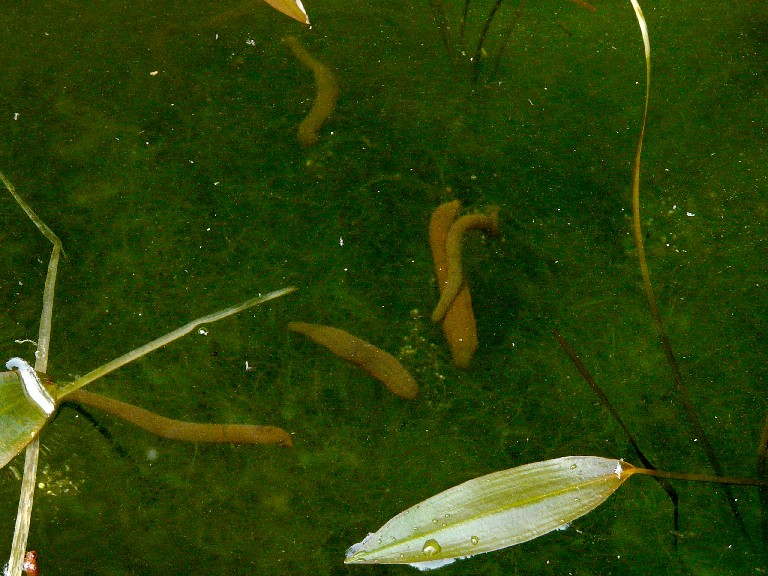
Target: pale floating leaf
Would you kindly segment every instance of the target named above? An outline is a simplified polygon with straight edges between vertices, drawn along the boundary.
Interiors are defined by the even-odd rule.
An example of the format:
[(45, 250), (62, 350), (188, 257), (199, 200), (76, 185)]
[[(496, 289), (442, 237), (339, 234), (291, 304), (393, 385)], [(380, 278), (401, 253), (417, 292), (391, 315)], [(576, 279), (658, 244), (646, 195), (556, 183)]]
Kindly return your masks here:
[(454, 560), (500, 549), (528, 541), (557, 529), (563, 529), (573, 520), (591, 511), (604, 501), (636, 470), (617, 459), (588, 456), (571, 456), (525, 465), (476, 478), (449, 489), (418, 504), (395, 516), (377, 531), (349, 549), (345, 564), (409, 564), (422, 570), (437, 568)]

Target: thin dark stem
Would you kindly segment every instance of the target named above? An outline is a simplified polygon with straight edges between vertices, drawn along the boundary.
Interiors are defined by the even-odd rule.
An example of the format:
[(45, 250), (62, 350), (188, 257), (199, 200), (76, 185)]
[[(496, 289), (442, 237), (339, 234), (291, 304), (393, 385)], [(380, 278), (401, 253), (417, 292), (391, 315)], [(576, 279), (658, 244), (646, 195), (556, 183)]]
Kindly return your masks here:
[(456, 56), (450, 36), (450, 27), (447, 20), (442, 2), (441, 0), (430, 0), (430, 6), (435, 20), (445, 49), (448, 56), (451, 68), (455, 70), (456, 66), (455, 61)]
[(463, 46), (465, 29), (471, 0), (465, 0), (463, 8), (461, 21), (460, 25), (459, 36), (459, 40), (460, 46)]
[[(657, 469), (644, 454), (635, 438), (617, 411), (576, 353), (555, 328), (553, 334), (578, 371), (624, 432), (636, 453), (646, 469), (655, 470)], [(673, 522), (675, 536), (679, 530), (679, 497), (675, 489), (665, 477), (654, 476), (667, 494), (673, 504)]]
[(499, 50), (497, 52), (494, 58), (493, 68), (488, 76), (489, 80), (495, 77), (501, 64), (501, 59), (509, 44), (513, 32), (520, 20), (527, 1), (528, 0), (521, 0), (513, 15), (509, 24), (502, 34)]
[(57, 417), (61, 411), (66, 408), (72, 410), (82, 417), (95, 428), (98, 432), (110, 445), (120, 457), (124, 458), (128, 456), (128, 450), (117, 441), (107, 427), (102, 424), (99, 420), (88, 411), (80, 404), (76, 402), (67, 400), (58, 405), (58, 410), (55, 417)]
[[(758, 457), (757, 470), (758, 478), (764, 481), (768, 481), (768, 416), (766, 418), (758, 448)], [(761, 528), (763, 544), (764, 549), (768, 549), (768, 488), (762, 485), (759, 492), (761, 507)]]
[(495, 1), (487, 17), (479, 36), (472, 63), (473, 69), (472, 81), (476, 83), (479, 77), (481, 59), (482, 59), (484, 45), (488, 32), (496, 14), (501, 5), (502, 0), (495, 0)]
[(671, 472), (654, 469), (645, 469), (632, 467), (630, 472), (648, 475), (658, 478), (662, 478), (698, 482), (715, 483), (725, 485), (760, 486), (767, 486), (765, 481), (757, 479), (722, 476), (713, 476), (704, 474)]
[[(699, 442), (716, 476), (723, 476), (723, 469), (700, 420), (680, 371), (679, 365), (673, 352), (657, 304), (651, 281), (645, 253), (640, 211), (640, 183), (642, 150), (647, 121), (650, 96), (651, 65), (650, 46), (645, 19), (636, 0), (632, 1), (643, 36), (646, 64), (646, 79), (645, 102), (641, 126), (637, 141), (632, 180), (632, 191), (633, 233), (642, 280), (654, 326), (672, 373), (673, 380), (684, 406), (685, 412), (694, 435)], [(747, 540), (751, 542), (749, 535), (730, 486), (724, 485), (723, 493), (740, 530)]]

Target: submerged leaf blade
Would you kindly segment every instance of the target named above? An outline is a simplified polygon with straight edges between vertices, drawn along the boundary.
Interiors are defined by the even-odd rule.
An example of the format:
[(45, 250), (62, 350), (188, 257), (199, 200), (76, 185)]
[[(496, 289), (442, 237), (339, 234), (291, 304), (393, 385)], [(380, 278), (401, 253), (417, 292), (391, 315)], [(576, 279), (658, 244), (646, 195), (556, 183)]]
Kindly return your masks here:
[(25, 448), (40, 430), (47, 420), (47, 416), (26, 396), (19, 372), (14, 370), (0, 372), (0, 469)]
[(570, 456), (525, 465), (476, 478), (449, 489), (418, 504), (395, 516), (377, 531), (349, 550), (345, 562), (351, 564), (410, 564), (420, 568), (432, 568), (449, 561), (495, 550), (522, 543), (567, 525), (575, 519), (591, 511), (611, 495), (629, 475), (623, 474), (620, 460), (589, 456)]

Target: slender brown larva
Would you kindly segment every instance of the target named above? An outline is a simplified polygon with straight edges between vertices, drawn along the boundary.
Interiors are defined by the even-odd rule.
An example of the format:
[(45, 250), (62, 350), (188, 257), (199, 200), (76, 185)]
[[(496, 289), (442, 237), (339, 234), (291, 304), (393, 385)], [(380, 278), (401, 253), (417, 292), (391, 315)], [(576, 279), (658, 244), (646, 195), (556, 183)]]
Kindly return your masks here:
[(298, 128), (298, 141), (304, 146), (311, 146), (317, 143), (319, 130), (335, 110), (339, 94), (339, 87), (335, 75), (327, 66), (312, 56), (299, 42), (294, 36), (288, 36), (283, 39), (301, 64), (313, 72), (316, 86), (316, 97), (309, 112)]
[(349, 362), (358, 366), (383, 383), (388, 389), (401, 398), (412, 399), (418, 395), (418, 386), (415, 380), (396, 358), (383, 350), (369, 343), (338, 328), (316, 324), (311, 324), (303, 322), (290, 322), (287, 327), (294, 332), (301, 333), (327, 348), (336, 355)]

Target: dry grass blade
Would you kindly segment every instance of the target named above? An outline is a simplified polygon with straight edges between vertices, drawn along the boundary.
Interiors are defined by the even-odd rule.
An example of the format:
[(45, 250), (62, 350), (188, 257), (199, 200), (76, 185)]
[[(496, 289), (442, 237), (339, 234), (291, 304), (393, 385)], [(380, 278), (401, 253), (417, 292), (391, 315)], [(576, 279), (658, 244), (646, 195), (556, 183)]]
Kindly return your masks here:
[[(637, 145), (633, 172), (632, 195), (633, 221), (633, 232), (643, 284), (653, 321), (668, 363), (672, 371), (673, 379), (685, 409), (686, 415), (696, 438), (698, 439), (716, 476), (723, 476), (723, 469), (700, 420), (680, 371), (679, 365), (673, 352), (657, 304), (647, 263), (640, 217), (640, 187), (641, 157), (649, 107), (651, 72), (651, 52), (647, 25), (639, 3), (635, 0), (631, 0), (643, 38), (646, 63), (646, 86), (644, 112)], [(739, 511), (732, 491), (729, 486), (724, 486), (723, 493), (742, 534), (751, 542), (743, 519)]]
[[(59, 259), (63, 248), (60, 240), (18, 194), (10, 181), (0, 171), (0, 178), (8, 190), (30, 219), (53, 245), (46, 276), (43, 298), (43, 309), (41, 314), (37, 345), (35, 369), (44, 373), (47, 368), (52, 319), (55, 285)], [(28, 536), (36, 482), (39, 447), (39, 439), (36, 437), (27, 445), (23, 478), (10, 557), (6, 570), (8, 575), (15, 576), (21, 574)]]

